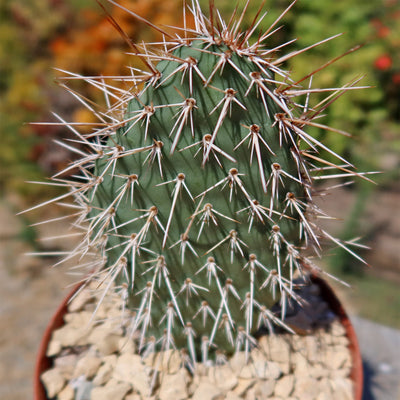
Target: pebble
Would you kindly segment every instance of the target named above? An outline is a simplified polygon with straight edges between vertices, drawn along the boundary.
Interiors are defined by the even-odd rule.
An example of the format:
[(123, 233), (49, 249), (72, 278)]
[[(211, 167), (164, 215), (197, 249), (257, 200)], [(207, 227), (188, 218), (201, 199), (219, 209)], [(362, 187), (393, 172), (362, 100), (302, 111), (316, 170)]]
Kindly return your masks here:
[(109, 356), (108, 360), (103, 360), (104, 362), (103, 363), (98, 370), (93, 380), (93, 384), (96, 386), (100, 386), (106, 384), (107, 381), (111, 378), (113, 371), (115, 367), (117, 357), (115, 355), (113, 356), (115, 360), (116, 361), (112, 362)]
[(46, 389), (47, 395), (51, 398), (58, 394), (63, 388), (65, 384), (65, 379), (62, 374), (58, 368), (53, 368), (48, 370), (41, 375), (41, 379)]
[(129, 353), (133, 354), (136, 352), (136, 348), (134, 342), (131, 338), (121, 337), (118, 341), (118, 348), (117, 352), (122, 354), (125, 353)]
[(240, 379), (239, 377), (238, 381), (238, 385), (234, 388), (234, 392), (238, 395), (241, 396), (250, 388), (256, 383), (256, 380), (254, 379)]
[(80, 345), (84, 345), (88, 344), (87, 339), (89, 334), (89, 330), (80, 328), (74, 326), (67, 324), (57, 330), (53, 332), (53, 340), (58, 341), (61, 347), (65, 348), (66, 347), (72, 347)]
[(286, 375), (279, 379), (276, 383), (274, 392), (275, 396), (281, 396), (282, 398), (286, 398), (292, 393), (294, 386), (294, 384), (295, 380), (293, 375)]
[(188, 391), (187, 386), (189, 379), (188, 372), (184, 369), (180, 369), (177, 373), (173, 374), (163, 374), (159, 381), (161, 381), (158, 395), (160, 400), (184, 400), (188, 398)]
[(71, 379), (73, 377), (77, 364), (78, 360), (78, 356), (75, 354), (70, 354), (68, 355), (67, 355), (56, 358), (54, 365), (62, 374), (65, 378), (67, 380)]
[(133, 393), (135, 394), (130, 394), (126, 395), (124, 400), (142, 400), (141, 396), (139, 394)]
[(226, 392), (234, 388), (238, 383), (238, 377), (232, 372), (232, 368), (228, 365), (221, 365), (223, 366), (210, 367), (208, 373), (208, 379), (220, 389), (225, 392)]
[(342, 400), (352, 400), (353, 398), (353, 392), (352, 383), (350, 379), (349, 379), (336, 378), (331, 381), (332, 385), (333, 393), (334, 391), (336, 397)]
[(53, 338), (50, 342), (46, 352), (46, 356), (49, 357), (55, 356), (60, 353), (61, 353), (62, 349), (62, 345), (61, 342), (53, 337)]
[(58, 400), (74, 400), (75, 398), (75, 392), (71, 385), (68, 385), (68, 383), (58, 395)]
[(270, 396), (274, 393), (275, 387), (275, 380), (269, 379), (271, 380), (267, 380), (257, 381), (255, 385), (254, 386), (255, 393), (258, 398), (266, 397)]
[(113, 333), (109, 333), (105, 335), (96, 343), (95, 342), (95, 347), (98, 351), (100, 353), (103, 355), (110, 355), (114, 353), (118, 352), (119, 346), (119, 342), (121, 338), (121, 336)]
[(259, 345), (262, 350), (267, 355), (268, 359), (276, 362), (285, 363), (290, 363), (290, 357), (292, 352), (290, 346), (290, 342), (285, 338), (289, 335), (281, 335), (283, 336), (275, 335), (268, 336), (262, 336), (259, 340)]
[(257, 397), (256, 392), (254, 387), (252, 388), (251, 388), (246, 392), (245, 396), (245, 400), (257, 400)]
[(141, 396), (140, 395), (135, 393), (136, 394), (130, 394), (126, 395), (124, 400), (142, 400)]
[(296, 377), (299, 377), (310, 376), (310, 371), (311, 367), (307, 359), (304, 355), (299, 352), (295, 352), (292, 356), (293, 368), (293, 372)]
[(136, 391), (145, 396), (150, 396), (151, 394), (150, 377), (145, 365), (141, 361), (141, 356), (134, 354), (123, 354), (118, 357), (115, 368), (113, 372), (112, 377), (118, 381), (120, 381), (132, 384), (133, 387)]
[(93, 317), (93, 313), (85, 311), (80, 311), (82, 312), (68, 313), (64, 316), (64, 320), (67, 325), (70, 328), (79, 328), (81, 329), (86, 327), (91, 328), (91, 322)]
[(152, 364), (156, 366), (157, 370), (171, 374), (175, 374), (180, 369), (182, 364), (182, 360), (179, 351), (175, 350), (170, 350), (166, 351), (157, 353), (156, 357), (149, 357), (145, 363), (147, 365), (151, 368)]
[(68, 306), (68, 309), (70, 313), (74, 313), (80, 311), (82, 311), (87, 303), (90, 303), (92, 296), (91, 292), (88, 290), (80, 290), (78, 294), (71, 300)]
[(228, 391), (226, 395), (225, 400), (242, 400), (242, 397), (241, 397), (235, 393), (231, 391)]
[(222, 392), (222, 391), (212, 384), (207, 382), (201, 382), (194, 392), (193, 397), (192, 395), (192, 400), (215, 400)]
[[(308, 377), (296, 377), (296, 382), (295, 382), (293, 395), (303, 400), (314, 400), (319, 393), (319, 388), (317, 384), (315, 379)], [(345, 400), (340, 397), (339, 396), (338, 399)]]
[(102, 362), (101, 358), (88, 354), (81, 358), (77, 363), (76, 368), (74, 372), (74, 377), (76, 378), (80, 376), (85, 376), (85, 378), (89, 379), (93, 378), (96, 374)]
[(131, 386), (126, 383), (114, 383), (104, 386), (94, 387), (91, 392), (90, 400), (123, 400), (126, 394), (131, 390)]

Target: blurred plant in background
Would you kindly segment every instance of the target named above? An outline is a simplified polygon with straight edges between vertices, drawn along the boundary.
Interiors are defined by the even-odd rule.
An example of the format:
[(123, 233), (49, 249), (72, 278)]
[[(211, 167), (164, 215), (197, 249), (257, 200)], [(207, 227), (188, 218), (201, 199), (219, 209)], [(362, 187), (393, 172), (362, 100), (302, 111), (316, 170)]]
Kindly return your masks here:
[[(61, 133), (58, 127), (25, 124), (29, 122), (54, 120), (47, 110), (52, 109), (66, 118), (82, 121), (86, 117), (90, 123), (90, 113), (79, 106), (79, 102), (72, 96), (68, 96), (54, 85), (54, 79), (59, 75), (65, 75), (52, 68), (62, 69), (85, 75), (106, 75), (117, 76), (126, 71), (127, 66), (134, 67), (131, 62), (132, 57), (125, 53), (128, 49), (124, 40), (107, 19), (99, 6), (93, 0), (33, 0), (28, 2), (20, 0), (4, 0), (0, 5), (0, 95), (0, 131), (3, 142), (0, 157), (0, 186), (4, 192), (17, 191), (33, 203), (44, 189), (31, 185), (26, 185), (25, 181), (38, 180), (53, 173), (69, 161), (72, 155), (52, 143), (58, 135), (65, 136), (65, 132)], [(121, 4), (158, 24), (175, 24), (175, 20), (181, 15), (181, 2), (174, 0), (151, 0), (147, 1), (123, 0)], [(133, 42), (140, 39), (151, 41), (157, 40), (154, 34), (118, 8), (104, 2), (104, 5), (121, 26)], [(85, 92), (88, 97), (94, 94)]]
[[(54, 67), (85, 75), (102, 75), (117, 76), (126, 71), (126, 66), (135, 67), (130, 56), (120, 49), (128, 49), (123, 39), (110, 23), (96, 2), (91, 0), (33, 0), (29, 2), (5, 0), (0, 4), (0, 18), (2, 22), (0, 30), (0, 99), (1, 134), (3, 138), (2, 163), (0, 181), (3, 188), (22, 190), (33, 195), (38, 188), (24, 185), (24, 181), (47, 175), (67, 161), (68, 155), (59, 151), (49, 159), (50, 140), (57, 134), (57, 128), (24, 125), (29, 121), (50, 119), (47, 113), (50, 103), (56, 111), (75, 120), (90, 119), (89, 115), (72, 97), (68, 98), (53, 85)], [(374, 86), (366, 91), (355, 91), (334, 104), (329, 115), (322, 123), (329, 125), (332, 119), (341, 122), (339, 128), (352, 133), (357, 142), (356, 146), (344, 136), (316, 132), (326, 143), (365, 169), (378, 168), (387, 169), (387, 158), (384, 151), (376, 151), (377, 143), (386, 143), (389, 153), (400, 149), (400, 140), (396, 126), (400, 118), (400, 11), (396, 0), (372, 0), (366, 3), (362, 0), (316, 2), (311, 0), (302, 0), (296, 4), (295, 11), (287, 21), (284, 35), (297, 38), (292, 50), (309, 46), (315, 37), (327, 37), (343, 32), (343, 36), (332, 45), (318, 47), (297, 58), (296, 75), (303, 76), (324, 60), (330, 59), (362, 43), (362, 48), (338, 61), (315, 77), (314, 85), (337, 87), (354, 78), (354, 71), (359, 71), (359, 77), (365, 76), (361, 84)], [(121, 4), (157, 24), (174, 25), (181, 9), (181, 0), (152, 1), (122, 0)], [(154, 40), (154, 34), (118, 8), (104, 2), (105, 6), (132, 40)], [(280, 9), (287, 5), (287, 1), (279, 0), (273, 6), (266, 24), (278, 15)], [(223, 11), (232, 12), (232, 1), (220, 0), (217, 6)], [(249, 6), (258, 9), (259, 1), (252, 1)]]

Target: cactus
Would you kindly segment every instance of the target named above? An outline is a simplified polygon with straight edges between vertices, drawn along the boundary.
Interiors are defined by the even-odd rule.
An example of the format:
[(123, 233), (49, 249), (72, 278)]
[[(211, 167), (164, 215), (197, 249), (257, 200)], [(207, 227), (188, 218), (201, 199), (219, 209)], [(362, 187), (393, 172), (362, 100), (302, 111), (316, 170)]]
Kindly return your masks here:
[[(114, 89), (101, 78), (81, 78), (104, 91), (109, 109), (96, 109), (90, 102), (80, 99), (99, 120), (92, 133), (81, 134), (74, 125), (59, 119), (75, 133), (79, 148), (73, 150), (82, 157), (52, 178), (55, 184), (68, 186), (69, 192), (45, 204), (73, 195), (75, 226), (82, 229), (83, 239), (72, 255), (98, 252), (89, 279), (101, 277), (107, 290), (114, 284), (135, 314), (129, 327), (138, 339), (140, 350), (186, 348), (191, 362), (206, 361), (215, 348), (229, 355), (236, 351), (248, 351), (254, 344), (254, 335), (261, 326), (284, 325), (286, 303), (293, 301), (302, 302), (295, 290), (294, 278), (322, 272), (304, 253), (312, 251), (318, 256), (325, 238), (359, 258), (349, 247), (318, 226), (318, 218), (327, 216), (313, 202), (316, 180), (329, 178), (365, 176), (355, 172), (352, 165), (306, 132), (310, 126), (341, 134), (346, 133), (320, 124), (318, 119), (332, 101), (348, 90), (356, 88), (357, 79), (341, 88), (325, 89), (300, 88), (300, 83), (313, 76), (320, 68), (296, 82), (281, 65), (301, 51), (279, 56), (282, 46), (270, 48), (268, 42), (278, 22), (294, 3), (290, 5), (267, 31), (252, 39), (262, 18), (259, 12), (250, 27), (242, 31), (241, 26), (245, 11), (224, 22), (211, 1), (209, 17), (205, 16), (197, 0), (189, 6), (195, 26), (189, 29), (190, 19), (184, 15), (188, 22), (173, 35), (147, 22), (153, 28), (163, 32), (165, 42), (132, 46), (133, 53), (146, 65), (146, 71), (132, 70), (132, 74), (124, 78), (129, 89)], [(313, 93), (328, 92), (324, 101), (312, 106), (309, 101)], [(77, 170), (81, 171), (79, 177), (64, 179), (65, 173)], [(280, 316), (269, 310), (278, 300), (281, 304)], [(323, 159), (324, 153), (338, 160), (338, 165)]]

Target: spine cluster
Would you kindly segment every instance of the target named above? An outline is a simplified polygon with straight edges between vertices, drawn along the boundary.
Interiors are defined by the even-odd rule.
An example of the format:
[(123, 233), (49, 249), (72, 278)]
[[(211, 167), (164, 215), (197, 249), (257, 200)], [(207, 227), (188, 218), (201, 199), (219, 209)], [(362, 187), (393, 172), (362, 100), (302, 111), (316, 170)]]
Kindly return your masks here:
[[(282, 46), (269, 49), (268, 40), (275, 32), (277, 22), (288, 10), (264, 33), (252, 39), (264, 16), (257, 18), (247, 30), (241, 31), (242, 14), (234, 15), (226, 24), (212, 5), (210, 17), (206, 17), (195, 0), (189, 7), (195, 27), (186, 27), (173, 35), (166, 32), (163, 43), (132, 46), (133, 51), (146, 65), (146, 71), (132, 70), (131, 76), (122, 78), (132, 87), (127, 90), (115, 89), (102, 78), (82, 78), (104, 92), (109, 108), (98, 112), (90, 103), (85, 103), (100, 121), (91, 134), (83, 134), (61, 119), (75, 133), (79, 148), (73, 150), (82, 157), (52, 178), (54, 183), (68, 186), (69, 193), (52, 201), (59, 201), (71, 194), (74, 198), (75, 226), (83, 229), (82, 241), (72, 254), (84, 255), (95, 250), (98, 254), (91, 277), (101, 276), (109, 288), (114, 282), (135, 312), (130, 328), (143, 351), (186, 347), (192, 364), (201, 358), (206, 361), (210, 350), (217, 348), (226, 352), (249, 350), (254, 341), (254, 333), (262, 326), (284, 325), (286, 301), (299, 301), (293, 282), (294, 277), (321, 271), (302, 253), (307, 249), (319, 254), (323, 243), (326, 239), (358, 256), (343, 243), (319, 227), (318, 218), (328, 216), (313, 203), (315, 180), (360, 176), (349, 163), (306, 132), (310, 125), (339, 135), (347, 133), (322, 125), (318, 120), (327, 107), (344, 92), (355, 88), (356, 80), (343, 88), (323, 89), (303, 88), (299, 85), (315, 72), (296, 83), (280, 65), (299, 52), (280, 55)], [(310, 105), (312, 93), (327, 91), (327, 98), (314, 105)], [(76, 179), (67, 180), (59, 177), (78, 169), (81, 173)], [(278, 300), (283, 308), (278, 317), (269, 309)], [(321, 153), (337, 159), (338, 164), (325, 160)]]

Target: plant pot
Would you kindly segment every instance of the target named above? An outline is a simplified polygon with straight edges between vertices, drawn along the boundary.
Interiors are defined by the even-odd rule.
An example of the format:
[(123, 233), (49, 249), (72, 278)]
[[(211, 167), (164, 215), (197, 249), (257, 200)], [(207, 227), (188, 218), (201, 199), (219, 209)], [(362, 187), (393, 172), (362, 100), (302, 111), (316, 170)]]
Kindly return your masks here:
[(312, 282), (318, 285), (321, 290), (321, 295), (326, 302), (328, 303), (332, 310), (338, 317), (341, 323), (344, 327), (346, 331), (346, 335), (349, 339), (349, 343), (348, 347), (352, 356), (352, 367), (350, 377), (354, 384), (354, 400), (362, 400), (363, 392), (363, 382), (364, 384), (362, 357), (355, 330), (343, 306), (333, 290), (326, 281), (316, 276), (312, 276)]
[[(348, 347), (350, 351), (352, 359), (352, 367), (350, 377), (353, 382), (354, 394), (354, 400), (362, 400), (363, 388), (363, 371), (361, 355), (355, 331), (348, 316), (341, 303), (328, 283), (319, 277), (313, 276), (311, 281), (320, 287), (322, 297), (329, 305), (331, 309), (337, 316), (345, 329), (349, 343)], [(40, 345), (35, 367), (34, 376), (34, 400), (47, 400), (46, 392), (40, 378), (42, 373), (51, 367), (52, 361), (46, 354), (47, 350), (53, 331), (60, 327), (64, 324), (63, 318), (67, 311), (68, 302), (82, 285), (77, 285), (66, 297), (60, 305), (53, 316), (45, 331)]]
[(38, 354), (36, 360), (34, 374), (34, 388), (34, 400), (47, 400), (48, 398), (44, 387), (40, 378), (42, 373), (52, 366), (52, 360), (46, 356), (47, 350), (53, 331), (54, 331), (64, 325), (64, 316), (68, 310), (68, 304), (70, 300), (82, 285), (78, 283), (64, 299), (61, 303), (51, 319), (44, 332), (39, 348)]

